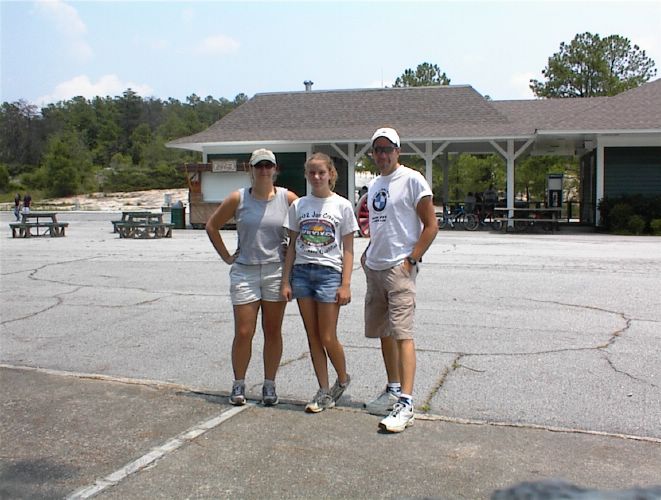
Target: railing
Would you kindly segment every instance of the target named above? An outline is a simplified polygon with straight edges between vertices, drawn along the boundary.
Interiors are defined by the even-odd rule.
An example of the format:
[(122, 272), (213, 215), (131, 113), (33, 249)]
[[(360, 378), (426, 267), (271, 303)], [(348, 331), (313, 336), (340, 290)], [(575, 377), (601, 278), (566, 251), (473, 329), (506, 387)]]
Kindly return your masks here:
[[(572, 200), (563, 202), (558, 219), (565, 223), (581, 223), (582, 202)], [(536, 209), (547, 208), (543, 202), (515, 200), (514, 207), (512, 208), (523, 209)], [(449, 211), (465, 206), (465, 202), (452, 200), (444, 204)], [(505, 208), (507, 203), (500, 201), (496, 206), (500, 208)], [(480, 204), (476, 202), (475, 212), (480, 211)]]

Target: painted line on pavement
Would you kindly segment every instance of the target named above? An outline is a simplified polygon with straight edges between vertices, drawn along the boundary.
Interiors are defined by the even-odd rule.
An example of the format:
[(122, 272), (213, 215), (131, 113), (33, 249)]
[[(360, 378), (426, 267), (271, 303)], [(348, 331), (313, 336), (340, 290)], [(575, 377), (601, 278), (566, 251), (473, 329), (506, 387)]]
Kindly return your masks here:
[(131, 475), (147, 467), (186, 444), (245, 410), (256, 405), (249, 403), (243, 406), (234, 407), (187, 430), (178, 436), (153, 449), (146, 454), (103, 478), (97, 480), (94, 484), (80, 488), (66, 497), (67, 500), (77, 500), (90, 498), (108, 488), (116, 485)]

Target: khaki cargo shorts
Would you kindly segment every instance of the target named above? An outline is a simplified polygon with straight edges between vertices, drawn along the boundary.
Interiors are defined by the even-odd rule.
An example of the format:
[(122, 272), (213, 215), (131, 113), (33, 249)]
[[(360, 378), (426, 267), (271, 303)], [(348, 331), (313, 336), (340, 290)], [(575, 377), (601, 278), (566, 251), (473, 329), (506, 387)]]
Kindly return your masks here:
[(369, 338), (378, 338), (390, 336), (397, 340), (412, 339), (414, 330), (414, 321), (416, 302), (416, 279), (418, 272), (417, 265), (409, 276), (402, 263), (388, 269), (379, 271), (370, 269), (365, 266), (364, 270), (367, 280), (367, 288), (365, 298), (365, 336)]

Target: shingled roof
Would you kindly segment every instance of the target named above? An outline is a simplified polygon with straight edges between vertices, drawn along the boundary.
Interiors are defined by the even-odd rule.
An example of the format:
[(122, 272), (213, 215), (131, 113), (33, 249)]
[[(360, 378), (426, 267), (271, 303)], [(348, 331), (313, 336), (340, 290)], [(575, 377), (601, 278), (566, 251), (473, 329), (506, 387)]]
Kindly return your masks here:
[(321, 91), (258, 94), (204, 131), (197, 134), (172, 141), (170, 145), (197, 143), (281, 141), (324, 142), (364, 142), (373, 132), (376, 124), (395, 127), (403, 139), (427, 139), (443, 137), (453, 138), (481, 136), (508, 125), (509, 120), (470, 86), (439, 86), (399, 88)]
[(576, 115), (569, 115), (549, 126), (548, 129), (565, 130), (610, 131), (661, 131), (661, 79), (656, 80), (614, 96), (599, 99), (596, 105), (591, 107)]
[(613, 97), (503, 101), (488, 101), (470, 86), (447, 86), (288, 92), (258, 94), (202, 132), (172, 141), (167, 146), (199, 150), (203, 144), (282, 142), (364, 143), (371, 135), (376, 126), (391, 126), (397, 129), (403, 141), (478, 140), (531, 137), (541, 130), (565, 131), (569, 133), (581, 130), (661, 130), (661, 79)]

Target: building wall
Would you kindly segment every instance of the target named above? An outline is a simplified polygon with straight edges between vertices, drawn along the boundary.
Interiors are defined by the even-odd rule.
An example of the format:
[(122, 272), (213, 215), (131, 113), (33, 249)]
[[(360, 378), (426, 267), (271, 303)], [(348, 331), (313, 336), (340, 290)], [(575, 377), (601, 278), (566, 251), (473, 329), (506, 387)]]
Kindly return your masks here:
[[(233, 190), (250, 185), (250, 178), (248, 172), (243, 170), (236, 172), (204, 172), (202, 178), (202, 192), (204, 201), (219, 202)], [(276, 181), (276, 185), (285, 187), (301, 196), (306, 195), (306, 182), (304, 176), (304, 165), (306, 157), (305, 152), (284, 153), (275, 152), (276, 158), (280, 169)], [(218, 154), (208, 153), (207, 158), (208, 163), (218, 159), (231, 159), (236, 160), (238, 166), (247, 165), (250, 158), (250, 153), (227, 154)]]
[(639, 194), (646, 195), (661, 195), (661, 147), (605, 147), (604, 152), (604, 194), (608, 197)]
[(220, 203), (232, 192), (240, 188), (250, 186), (250, 178), (248, 172), (242, 171), (240, 172), (202, 172), (201, 179), (201, 186), (202, 198), (205, 202), (216, 203)]
[(306, 153), (302, 152), (295, 152), (281, 153), (275, 152), (276, 159), (280, 168), (276, 182), (276, 185), (284, 187), (294, 192), (300, 197), (306, 195), (306, 182), (304, 172), (304, 166), (306, 159)]

